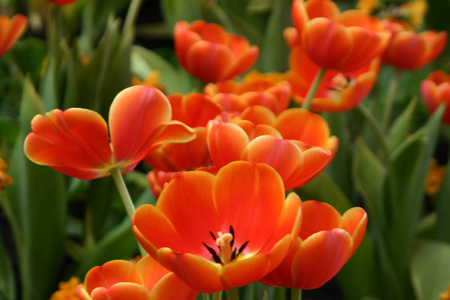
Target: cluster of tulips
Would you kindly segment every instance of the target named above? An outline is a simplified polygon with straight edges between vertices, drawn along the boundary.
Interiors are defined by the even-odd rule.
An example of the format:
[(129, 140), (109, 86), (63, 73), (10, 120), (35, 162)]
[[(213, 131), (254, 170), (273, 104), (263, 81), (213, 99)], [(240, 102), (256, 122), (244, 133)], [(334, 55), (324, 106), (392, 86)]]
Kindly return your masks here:
[[(213, 295), (219, 299), (221, 291), (228, 291), (229, 299), (239, 299), (238, 288), (258, 281), (268, 286), (290, 288), (291, 299), (300, 299), (300, 290), (319, 288), (335, 276), (358, 249), (366, 232), (368, 217), (364, 208), (354, 207), (341, 214), (329, 204), (313, 200), (301, 201), (301, 192), (295, 192), (322, 172), (334, 158), (339, 148), (338, 138), (330, 133), (329, 125), (320, 113), (348, 111), (360, 106), (376, 84), (382, 63), (394, 66), (398, 73), (420, 69), (438, 57), (446, 47), (447, 33), (431, 31), (417, 32), (407, 21), (389, 17), (380, 20), (361, 9), (341, 11), (332, 0), (294, 0), (291, 7), (292, 27), (284, 29), (284, 37), (290, 50), (286, 73), (263, 73), (250, 69), (257, 62), (260, 50), (244, 37), (227, 32), (222, 26), (200, 20), (192, 22), (180, 21), (174, 27), (174, 45), (179, 64), (199, 82), (199, 90), (189, 93), (166, 93), (161, 86), (134, 85), (119, 92), (111, 103), (107, 121), (98, 111), (82, 108), (56, 109), (35, 116), (24, 142), (24, 153), (32, 162), (49, 167), (66, 175), (83, 180), (91, 180), (112, 176), (121, 196), (140, 250), (140, 257), (134, 260), (113, 260), (91, 269), (77, 289), (78, 299), (196, 299), (200, 293)], [(426, 105), (431, 113), (450, 101), (450, 76), (442, 71), (434, 71), (422, 82), (421, 90)], [(121, 175), (143, 167), (151, 169), (147, 176), (149, 187), (157, 200), (155, 204), (145, 204), (135, 208)], [(28, 18), (18, 15), (10, 19), (1, 15), (0, 53), (6, 52), (24, 34)], [(381, 127), (388, 128), (391, 123), (392, 99), (387, 99)], [(450, 106), (443, 113), (443, 122), (450, 125)], [(73, 1), (50, 1), (60, 5), (70, 5)]]

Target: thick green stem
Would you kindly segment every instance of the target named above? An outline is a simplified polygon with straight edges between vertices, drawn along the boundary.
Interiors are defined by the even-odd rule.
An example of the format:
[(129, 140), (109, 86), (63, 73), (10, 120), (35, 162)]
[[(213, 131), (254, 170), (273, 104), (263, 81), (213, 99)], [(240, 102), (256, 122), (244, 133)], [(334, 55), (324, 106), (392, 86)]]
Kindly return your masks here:
[(133, 27), (135, 24), (139, 10), (140, 7), (142, 3), (142, 0), (131, 0), (131, 2), (128, 10), (123, 29), (123, 33), (126, 35), (127, 34), (132, 30), (133, 30)]
[(238, 289), (236, 288), (232, 288), (227, 291), (228, 297), (229, 300), (239, 300), (239, 298)]
[(319, 85), (326, 71), (326, 69), (324, 68), (320, 68), (317, 73), (312, 84), (311, 85), (309, 90), (304, 100), (303, 104), (301, 108), (308, 110), (317, 91)]
[(202, 296), (203, 300), (209, 300), (209, 294), (203, 293)]
[(213, 294), (213, 300), (221, 300), (222, 298), (222, 291), (220, 291)]
[(395, 96), (398, 86), (401, 73), (401, 69), (396, 68), (395, 73), (393, 79), (390, 84), (386, 98), (383, 114), (382, 125), (382, 127), (385, 132), (387, 128), (388, 128), (392, 111), (393, 103), (394, 105)]
[(292, 288), (291, 291), (291, 300), (301, 300), (302, 296), (302, 291), (303, 290), (299, 289)]
[[(134, 205), (123, 178), (119, 168), (115, 168), (111, 169), (110, 172), (112, 176), (120, 195), (126, 211), (130, 219), (131, 220), (135, 211), (135, 209)], [(147, 253), (142, 247), (139, 243), (138, 244), (142, 258), (143, 257), (148, 254)]]

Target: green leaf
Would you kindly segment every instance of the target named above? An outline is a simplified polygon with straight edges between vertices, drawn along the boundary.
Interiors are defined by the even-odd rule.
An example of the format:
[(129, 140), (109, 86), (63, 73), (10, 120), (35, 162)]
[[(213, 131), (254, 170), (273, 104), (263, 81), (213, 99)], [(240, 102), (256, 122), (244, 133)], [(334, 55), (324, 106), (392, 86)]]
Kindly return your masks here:
[(442, 242), (427, 240), (422, 240), (415, 243), (411, 264), (411, 276), (415, 292), (418, 300), (422, 300), (439, 299), (439, 294), (446, 292), (450, 281), (450, 245)]
[(390, 149), (395, 149), (401, 142), (405, 140), (410, 132), (414, 114), (415, 109), (417, 102), (415, 99), (412, 99), (409, 104), (399, 117), (398, 117), (390, 128), (387, 134), (387, 142)]
[(347, 210), (351, 208), (352, 206), (350, 202), (333, 180), (327, 175), (323, 171), (317, 176), (301, 188), (298, 193), (303, 199), (313, 199), (319, 201), (328, 203), (334, 207), (338, 211), (342, 214)]
[(275, 0), (251, 0), (248, 6), (247, 7), (247, 11), (252, 12), (256, 12), (260, 13), (261, 12), (265, 12), (269, 11), (273, 7)]
[(47, 299), (59, 280), (64, 251), (64, 220), (66, 205), (65, 187), (63, 175), (46, 166), (39, 166), (29, 160), (23, 153), (24, 138), (30, 130), (31, 119), (37, 114), (43, 112), (43, 106), (34, 88), (29, 79), (25, 79), (20, 115), (21, 133), (14, 149), (9, 168), (10, 173), (15, 181), (14, 185), (8, 187), (6, 191), (12, 207), (13, 214), (17, 220), (21, 231), (21, 236), (16, 238), (23, 299), (43, 300)]
[(11, 300), (16, 299), (16, 288), (15, 279), (10, 257), (4, 246), (3, 242), (0, 235), (0, 275), (1, 273), (0, 280), (0, 299), (4, 299), (7, 300)]
[(446, 171), (442, 179), (441, 185), (438, 193), (436, 196), (437, 210), (436, 235), (437, 239), (450, 243), (450, 217), (450, 203), (449, 199), (450, 191), (450, 158), (446, 166)]
[(202, 0), (161, 0), (161, 6), (162, 12), (165, 18), (171, 28), (175, 27), (175, 23), (181, 20), (184, 20), (188, 22), (191, 22), (195, 20), (202, 19), (201, 8)]

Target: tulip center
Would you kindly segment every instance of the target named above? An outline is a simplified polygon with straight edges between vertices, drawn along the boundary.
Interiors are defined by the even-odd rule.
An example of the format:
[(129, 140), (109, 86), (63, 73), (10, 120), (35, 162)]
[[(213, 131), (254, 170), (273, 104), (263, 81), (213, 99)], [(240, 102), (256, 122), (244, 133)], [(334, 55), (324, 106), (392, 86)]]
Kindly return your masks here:
[(335, 95), (338, 99), (340, 93), (344, 90), (350, 86), (354, 85), (354, 79), (349, 77), (346, 77), (344, 74), (340, 73), (335, 76), (331, 79), (332, 87), (327, 88), (331, 94)]
[(233, 247), (234, 245), (235, 234), (232, 226), (230, 226), (230, 232), (226, 233), (218, 232), (218, 237), (216, 237), (210, 230), (210, 234), (214, 240), (218, 248), (217, 252), (213, 248), (208, 246), (203, 242), (203, 244), (212, 255), (214, 261), (223, 265), (231, 262), (236, 259), (239, 255), (245, 248), (248, 244), (249, 241), (247, 241), (238, 249), (235, 247)]

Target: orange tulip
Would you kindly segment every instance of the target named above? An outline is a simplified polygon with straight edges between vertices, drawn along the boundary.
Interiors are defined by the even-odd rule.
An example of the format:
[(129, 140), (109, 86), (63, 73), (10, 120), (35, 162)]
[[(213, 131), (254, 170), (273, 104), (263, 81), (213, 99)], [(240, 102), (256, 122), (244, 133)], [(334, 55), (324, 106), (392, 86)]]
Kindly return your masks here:
[[(328, 111), (343, 111), (352, 109), (362, 102), (371, 91), (375, 83), (378, 76), (380, 65), (380, 59), (376, 58), (369, 63), (355, 70), (346, 72), (340, 72), (328, 69), (319, 85), (311, 104), (310, 109), (317, 112)], [(286, 79), (291, 83), (292, 89), (293, 99), (300, 104), (302, 104), (316, 75), (319, 70), (319, 66), (312, 62), (300, 44), (291, 50), (290, 59), (290, 71), (286, 73)]]
[(421, 93), (423, 97), (425, 104), (430, 112), (434, 112), (438, 107), (442, 105), (446, 105), (446, 109), (443, 118), (443, 122), (450, 125), (450, 75), (442, 71), (439, 70), (432, 72), (428, 75), (427, 79), (423, 80), (421, 84)]
[(206, 82), (215, 82), (227, 79), (231, 79), (247, 71), (256, 61), (259, 54), (259, 50), (257, 46), (250, 46), (248, 41), (244, 37), (228, 33), (219, 25), (205, 22), (201, 19), (190, 24), (182, 20), (176, 24), (174, 31), (174, 36), (175, 48), (179, 62), (190, 74)]
[(49, 112), (45, 116), (37, 115), (31, 122), (32, 132), (26, 137), (24, 150), (29, 159), (38, 164), (49, 166), (58, 171), (70, 176), (82, 179), (92, 179), (107, 176), (112, 168), (120, 168), (122, 173), (132, 170), (143, 158), (150, 151), (158, 147), (165, 142), (185, 142), (194, 138), (194, 130), (179, 122), (171, 121), (171, 108), (167, 99), (158, 89), (142, 86), (133, 86), (122, 91), (116, 96), (110, 108), (109, 117), (110, 143), (106, 121), (95, 111), (79, 108), (73, 108), (63, 111), (56, 109)]
[(334, 277), (337, 273), (356, 251), (364, 235), (367, 224), (367, 214), (362, 208), (352, 208), (341, 216), (333, 207), (328, 204), (311, 200), (301, 203), (301, 219), (300, 232), (296, 240), (292, 243), (288, 253), (281, 264), (260, 281), (268, 285), (300, 289), (314, 289), (318, 288)]
[(221, 81), (215, 84), (211, 83), (206, 86), (204, 92), (207, 95), (211, 96), (214, 101), (218, 103), (227, 111), (236, 111), (241, 112), (246, 108), (253, 105), (261, 105), (266, 107), (278, 114), (287, 108), (290, 102), (291, 87), (282, 74), (272, 73), (262, 74), (256, 71), (252, 71), (244, 78), (242, 82), (236, 82), (231, 80)]
[(285, 35), (288, 39), (288, 43), (292, 46), (300, 42), (307, 54), (314, 63), (325, 69), (334, 69), (344, 72), (356, 69), (362, 66), (381, 54), (386, 46), (389, 38), (389, 32), (384, 32), (379, 20), (370, 16), (359, 10), (351, 10), (340, 13), (338, 8), (332, 1), (324, 0), (310, 0), (305, 3), (301, 0), (295, 0), (292, 7), (292, 17), (296, 33), (289, 28)]
[(28, 21), (27, 17), (20, 14), (18, 14), (10, 18), (4, 15), (0, 15), (0, 57), (11, 48), (20, 38), (24, 33), (26, 29)]
[(196, 93), (185, 95), (178, 94), (168, 97), (172, 110), (172, 120), (180, 121), (192, 127), (196, 133), (196, 138), (186, 143), (166, 143), (160, 147), (148, 153), (144, 159), (146, 163), (157, 169), (170, 172), (179, 171), (196, 168), (205, 165), (211, 161), (206, 141), (206, 131), (205, 127), (208, 121), (214, 118), (222, 112), (222, 108), (211, 100), (210, 97)]
[(287, 190), (300, 187), (315, 176), (328, 165), (337, 149), (338, 142), (336, 137), (330, 137), (329, 127), (321, 116), (302, 109), (289, 109), (276, 116), (269, 110), (260, 106), (255, 106), (249, 108), (242, 113), (241, 120), (234, 123), (225, 123), (220, 120), (210, 121), (207, 128), (207, 136), (210, 153), (215, 165), (220, 168), (232, 161), (241, 160), (253, 162), (265, 163), (273, 167), (281, 176)]
[(405, 21), (389, 19), (383, 21), (384, 27), (392, 33), (392, 37), (383, 55), (383, 61), (396, 67), (401, 69), (414, 70), (421, 68), (435, 59), (441, 54), (445, 47), (447, 42), (447, 34), (445, 31), (437, 32), (433, 30), (429, 30), (421, 33), (416, 33)]
[(264, 164), (256, 164), (242, 161), (231, 163), (219, 170), (216, 176), (202, 171), (185, 172), (178, 175), (164, 189), (155, 206), (151, 205), (140, 206), (136, 211), (132, 220), (133, 230), (137, 238), (146, 251), (168, 269), (172, 271), (194, 289), (204, 293), (212, 293), (249, 284), (260, 279), (276, 267), (282, 261), (291, 242), (291, 237), (298, 234), (294, 226), (300, 204), (298, 196), (294, 194), (289, 195), (286, 200), (283, 183), (275, 170)]
[(77, 294), (81, 300), (101, 300), (105, 299), (118, 300), (124, 299), (145, 300), (171, 300), (175, 299), (186, 300), (195, 299), (198, 293), (190, 288), (174, 274), (163, 267), (155, 260), (151, 257), (147, 255), (136, 263), (124, 260), (116, 260), (110, 261), (99, 267), (95, 267), (87, 273), (84, 286), (80, 285), (77, 290)]

